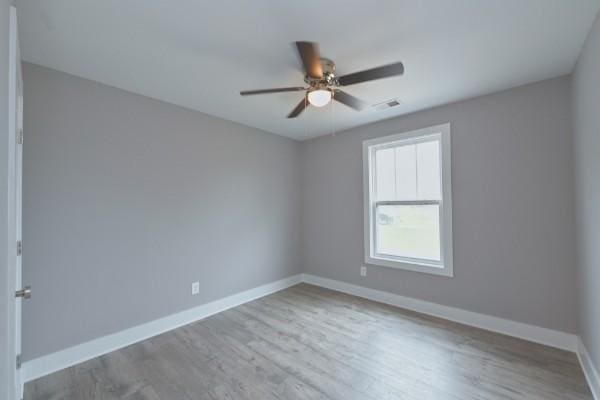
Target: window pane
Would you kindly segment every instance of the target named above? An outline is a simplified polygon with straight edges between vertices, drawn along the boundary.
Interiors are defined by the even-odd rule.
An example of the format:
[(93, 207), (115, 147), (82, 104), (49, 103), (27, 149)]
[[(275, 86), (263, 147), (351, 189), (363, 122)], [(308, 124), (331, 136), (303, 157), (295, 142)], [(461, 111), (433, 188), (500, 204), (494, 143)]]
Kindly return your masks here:
[(419, 143), (417, 146), (417, 165), (418, 199), (441, 199), (440, 189), (441, 191), (440, 170), (439, 141)]
[(395, 200), (395, 157), (393, 148), (387, 148), (389, 149), (377, 150), (375, 154), (376, 166), (376, 197), (380, 200)]
[(406, 145), (395, 148), (396, 162), (396, 199), (401, 200), (412, 200), (416, 199), (417, 193), (417, 160), (416, 156), (417, 152), (417, 145)]
[(439, 204), (432, 205), (381, 205), (377, 207), (376, 218), (376, 253), (382, 255), (388, 255), (430, 260), (441, 261), (440, 235)]
[(381, 149), (375, 151), (376, 173), (376, 200), (415, 200), (419, 199), (432, 200), (441, 200), (440, 153), (440, 144), (438, 140), (416, 144), (402, 145), (392, 148)]

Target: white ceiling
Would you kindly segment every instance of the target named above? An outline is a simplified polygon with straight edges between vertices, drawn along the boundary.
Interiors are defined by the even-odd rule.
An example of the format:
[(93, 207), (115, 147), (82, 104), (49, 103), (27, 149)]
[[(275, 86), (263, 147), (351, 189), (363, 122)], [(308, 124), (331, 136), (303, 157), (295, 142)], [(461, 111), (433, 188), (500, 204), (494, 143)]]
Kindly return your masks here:
[[(20, 22), (21, 47), (24, 60), (279, 134), (300, 140), (367, 123), (450, 102), (570, 73), (600, 5), (600, 0), (330, 0), (326, 1), (236, 0), (203, 1), (188, 0), (17, 0)], [(402, 106), (381, 111), (370, 108), (358, 113), (338, 103), (334, 108), (310, 109), (296, 120), (285, 117), (303, 96), (298, 92), (241, 98), (239, 90), (303, 85), (303, 77), (292, 42), (299, 40), (320, 42), (322, 56), (332, 58), (341, 74), (399, 61), (405, 64), (405, 76), (350, 86), (346, 91), (373, 104), (394, 98), (402, 100)]]

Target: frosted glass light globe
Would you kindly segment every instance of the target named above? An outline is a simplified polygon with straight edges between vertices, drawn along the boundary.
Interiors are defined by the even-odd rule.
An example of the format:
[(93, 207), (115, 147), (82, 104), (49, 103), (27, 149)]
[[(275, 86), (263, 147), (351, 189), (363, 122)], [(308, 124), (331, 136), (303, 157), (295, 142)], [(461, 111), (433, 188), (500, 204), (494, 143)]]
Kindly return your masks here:
[(317, 90), (313, 90), (308, 93), (308, 100), (310, 104), (316, 107), (322, 107), (328, 104), (331, 100), (332, 96), (330, 90), (319, 89)]

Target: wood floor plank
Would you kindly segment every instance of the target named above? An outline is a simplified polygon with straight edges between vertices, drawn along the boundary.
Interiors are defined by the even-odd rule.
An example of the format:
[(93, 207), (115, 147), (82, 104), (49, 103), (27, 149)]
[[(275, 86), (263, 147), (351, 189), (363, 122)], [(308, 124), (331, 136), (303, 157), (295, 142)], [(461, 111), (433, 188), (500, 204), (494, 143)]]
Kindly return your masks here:
[(28, 383), (25, 388), (25, 400), (101, 399), (106, 400), (273, 400), (277, 399), (338, 400), (515, 400), (520, 399), (543, 400), (593, 400), (575, 354), (568, 352), (332, 291), (305, 284), (301, 284), (224, 312)]

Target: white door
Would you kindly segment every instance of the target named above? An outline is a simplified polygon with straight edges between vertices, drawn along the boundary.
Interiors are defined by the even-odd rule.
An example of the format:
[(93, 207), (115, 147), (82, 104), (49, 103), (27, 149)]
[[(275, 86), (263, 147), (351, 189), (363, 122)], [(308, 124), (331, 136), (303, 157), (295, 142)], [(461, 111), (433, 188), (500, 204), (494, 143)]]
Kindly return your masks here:
[(15, 7), (11, 7), (10, 18), (9, 72), (9, 130), (12, 134), (9, 141), (10, 149), (9, 159), (14, 166), (9, 172), (9, 195), (14, 202), (10, 206), (10, 230), (14, 240), (14, 250), (9, 267), (12, 269), (11, 274), (14, 278), (15, 291), (14, 338), (13, 342), (14, 346), (10, 351), (15, 360), (14, 387), (14, 399), (22, 399), (22, 381), (20, 371), (21, 335), (21, 316), (22, 300), (28, 298), (30, 294), (29, 288), (22, 288), (22, 281), (21, 256), (22, 250), (22, 162), (23, 124), (23, 89), (17, 23), (17, 15)]

